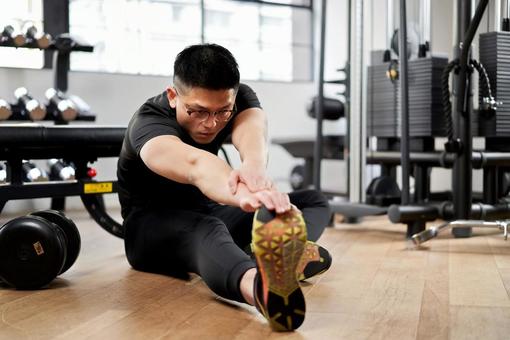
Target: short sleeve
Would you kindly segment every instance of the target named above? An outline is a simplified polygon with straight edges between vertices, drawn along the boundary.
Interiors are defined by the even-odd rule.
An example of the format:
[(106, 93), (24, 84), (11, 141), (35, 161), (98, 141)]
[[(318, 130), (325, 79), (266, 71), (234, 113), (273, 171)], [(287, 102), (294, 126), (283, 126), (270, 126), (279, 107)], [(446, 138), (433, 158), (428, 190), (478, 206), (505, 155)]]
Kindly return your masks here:
[(177, 121), (173, 120), (163, 113), (147, 110), (142, 107), (140, 111), (133, 118), (129, 125), (128, 131), (131, 144), (137, 155), (139, 155), (140, 151), (144, 144), (153, 138), (163, 135), (172, 135), (180, 137), (180, 130), (177, 126)]
[(251, 87), (245, 84), (241, 83), (239, 87), (238, 92), (236, 97), (236, 101), (237, 111), (240, 112), (249, 108), (261, 108), (261, 105), (256, 94)]

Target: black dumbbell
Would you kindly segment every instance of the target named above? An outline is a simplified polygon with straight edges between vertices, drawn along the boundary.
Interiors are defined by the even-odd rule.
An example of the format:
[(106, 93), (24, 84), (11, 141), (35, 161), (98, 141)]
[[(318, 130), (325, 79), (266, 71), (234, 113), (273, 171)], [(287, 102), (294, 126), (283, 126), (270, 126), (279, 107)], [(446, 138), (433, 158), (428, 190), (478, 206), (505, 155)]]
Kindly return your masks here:
[(23, 179), (26, 182), (45, 182), (49, 180), (49, 177), (45, 170), (42, 169), (38, 167), (32, 162), (24, 160), (22, 163)]
[(25, 38), (26, 36), (27, 45), (37, 47), (41, 49), (45, 49), (49, 47), (51, 43), (51, 35), (50, 35), (46, 33), (39, 33), (36, 27), (32, 25), (29, 25), (25, 30)]
[(76, 260), (80, 251), (81, 241), (80, 236), (75, 224), (62, 213), (54, 210), (44, 210), (13, 219), (0, 227), (0, 279), (17, 289), (37, 289), (48, 285), (54, 278), (68, 270)]
[(70, 164), (68, 164), (62, 160), (54, 159), (48, 159), (48, 163), (50, 170), (50, 180), (75, 180), (75, 167)]
[(9, 103), (3, 99), (0, 98), (0, 121), (9, 119), (9, 118), (12, 114), (12, 112), (11, 107)]
[(53, 88), (49, 88), (45, 93), (45, 95), (48, 101), (48, 109), (53, 115), (56, 120), (66, 121), (66, 122), (70, 121), (75, 120), (78, 114), (78, 110), (76, 108), (74, 103), (70, 100), (60, 91), (58, 91)]
[(20, 87), (15, 90), (14, 95), (18, 103), (22, 109), (22, 114), (26, 115), (31, 121), (36, 121), (44, 119), (46, 115), (46, 111), (44, 107), (35, 99), (29, 94), (28, 90), (24, 87)]
[(14, 27), (10, 25), (6, 25), (1, 33), (1, 39), (2, 43), (5, 42), (13, 43), (16, 47), (20, 47), (24, 45), (26, 41), (25, 37), (21, 33), (14, 29)]

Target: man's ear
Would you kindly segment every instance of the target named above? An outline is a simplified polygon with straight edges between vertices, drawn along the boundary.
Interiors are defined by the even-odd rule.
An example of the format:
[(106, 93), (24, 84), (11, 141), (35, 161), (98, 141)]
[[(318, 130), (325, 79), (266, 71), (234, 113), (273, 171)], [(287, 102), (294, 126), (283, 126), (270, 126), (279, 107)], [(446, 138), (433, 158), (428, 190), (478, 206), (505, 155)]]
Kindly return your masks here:
[(167, 98), (169, 102), (170, 107), (175, 109), (176, 105), (176, 101), (177, 93), (175, 89), (176, 88), (170, 87), (166, 88)]

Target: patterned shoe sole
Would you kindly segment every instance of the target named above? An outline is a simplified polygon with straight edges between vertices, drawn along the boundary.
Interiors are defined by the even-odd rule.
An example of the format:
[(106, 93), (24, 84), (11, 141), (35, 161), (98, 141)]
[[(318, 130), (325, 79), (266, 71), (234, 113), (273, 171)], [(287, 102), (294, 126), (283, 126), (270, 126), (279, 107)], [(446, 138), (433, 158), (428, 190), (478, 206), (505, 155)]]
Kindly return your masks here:
[(260, 276), (262, 281), (264, 301), (264, 314), (273, 329), (279, 331), (289, 331), (298, 328), (304, 320), (305, 314), (305, 301), (296, 276), (296, 270), (304, 250), (307, 237), (306, 226), (301, 214), (294, 211), (275, 216), (265, 209), (260, 209), (255, 213), (252, 235), (252, 249), (257, 261)]
[[(297, 276), (300, 281), (319, 275), (325, 272), (329, 269), (331, 262), (322, 257), (319, 248), (317, 244), (311, 241), (307, 241), (305, 247), (303, 255), (297, 268)], [(309, 263), (311, 267), (307, 268)], [(323, 247), (323, 251), (325, 250)]]

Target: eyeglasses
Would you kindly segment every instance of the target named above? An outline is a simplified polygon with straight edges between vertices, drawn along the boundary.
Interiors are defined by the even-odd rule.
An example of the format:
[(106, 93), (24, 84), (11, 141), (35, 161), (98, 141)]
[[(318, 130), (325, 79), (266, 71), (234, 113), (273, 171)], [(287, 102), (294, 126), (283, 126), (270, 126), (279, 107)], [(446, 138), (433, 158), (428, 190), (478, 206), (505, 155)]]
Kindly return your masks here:
[(212, 112), (207, 110), (196, 110), (188, 109), (185, 111), (189, 114), (188, 115), (200, 121), (204, 121), (208, 120), (211, 115), (213, 115), (215, 120), (220, 122), (224, 122), (228, 121), (237, 110), (237, 108), (235, 104), (234, 105), (233, 109), (228, 109), (220, 110)]
[[(208, 110), (200, 110), (190, 109), (186, 108), (186, 111), (189, 116), (199, 121), (207, 121), (212, 114), (217, 122), (225, 122), (229, 121), (232, 116), (237, 112), (237, 107), (235, 103), (232, 109), (224, 109), (212, 112)], [(179, 94), (176, 88), (175, 89), (178, 96)]]

